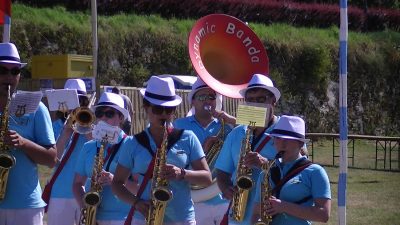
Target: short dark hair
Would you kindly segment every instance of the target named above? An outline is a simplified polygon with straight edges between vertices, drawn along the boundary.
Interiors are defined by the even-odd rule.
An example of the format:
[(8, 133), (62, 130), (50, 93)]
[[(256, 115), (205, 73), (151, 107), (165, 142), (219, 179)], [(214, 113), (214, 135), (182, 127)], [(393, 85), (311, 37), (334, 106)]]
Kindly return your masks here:
[(115, 87), (112, 88), (112, 93), (119, 94), (120, 94), (120, 92), (119, 88), (115, 86)]

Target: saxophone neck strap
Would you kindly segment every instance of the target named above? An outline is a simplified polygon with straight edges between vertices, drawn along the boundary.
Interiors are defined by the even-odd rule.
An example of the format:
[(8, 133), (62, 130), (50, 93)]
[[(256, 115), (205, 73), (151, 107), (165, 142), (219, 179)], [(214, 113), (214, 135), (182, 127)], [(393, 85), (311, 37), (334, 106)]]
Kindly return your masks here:
[(281, 179), (280, 180), (281, 177), (280, 170), (278, 166), (274, 166), (271, 170), (271, 179), (275, 185), (275, 186), (272, 191), (272, 192), (276, 198), (279, 198), (280, 194), (280, 192), (284, 184), (297, 175), (309, 166), (313, 164), (311, 161), (305, 158), (303, 158), (295, 163), (290, 169), (285, 176)]
[[(155, 155), (150, 145), (150, 141), (148, 136), (146, 132), (144, 131), (143, 131), (138, 134), (134, 135), (134, 136), (140, 145), (141, 145), (151, 154), (154, 159)], [(177, 141), (179, 141), (182, 134), (184, 130), (182, 129), (176, 129), (174, 128), (170, 134), (168, 136), (168, 143), (167, 147), (168, 151)]]
[[(150, 144), (149, 139), (145, 131), (143, 131), (140, 133), (135, 135), (135, 137), (140, 144), (148, 150), (148, 152), (152, 155), (152, 159), (147, 169), (142, 182), (139, 188), (136, 198), (140, 199), (141, 196), (148, 182), (151, 178), (153, 174), (154, 167), (155, 161), (155, 154), (152, 150)], [(167, 149), (170, 149), (180, 138), (184, 130), (182, 129), (174, 129), (168, 136), (168, 144)], [(136, 207), (132, 206), (124, 223), (124, 225), (130, 225), (134, 214), (135, 212), (135, 208)]]
[(267, 143), (271, 140), (271, 136), (266, 136), (262, 141), (258, 147), (256, 148), (254, 152), (255, 152), (259, 153)]
[[(151, 179), (153, 172), (155, 161), (155, 157), (152, 157), (152, 159), (147, 169), (142, 182), (138, 190), (136, 197), (138, 199), (140, 199), (141, 195), (143, 194), (144, 190), (147, 185), (148, 181)], [(126, 219), (124, 223), (124, 225), (131, 225), (131, 223), (133, 216), (135, 212), (135, 207), (133, 204), (130, 209)]]
[(128, 135), (124, 134), (121, 140), (116, 144), (115, 144), (108, 149), (106, 159), (105, 157), (105, 162), (107, 162), (107, 164), (105, 170), (105, 171), (109, 171), (109, 169), (110, 165), (119, 149), (122, 143), (127, 136)]

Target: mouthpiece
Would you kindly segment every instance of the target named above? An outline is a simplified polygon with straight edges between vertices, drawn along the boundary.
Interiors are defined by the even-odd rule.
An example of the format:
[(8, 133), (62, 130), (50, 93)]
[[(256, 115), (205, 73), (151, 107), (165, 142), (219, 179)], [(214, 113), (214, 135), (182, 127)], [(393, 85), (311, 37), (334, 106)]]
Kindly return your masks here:
[(204, 111), (205, 110), (211, 113), (211, 106), (209, 105), (205, 105), (204, 107)]

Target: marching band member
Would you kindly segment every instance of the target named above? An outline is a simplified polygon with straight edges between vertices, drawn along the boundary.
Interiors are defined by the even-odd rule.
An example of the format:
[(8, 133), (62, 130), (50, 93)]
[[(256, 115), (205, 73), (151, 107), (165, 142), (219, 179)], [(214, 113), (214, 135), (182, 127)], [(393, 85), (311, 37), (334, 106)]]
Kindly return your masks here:
[[(60, 135), (57, 140), (57, 155), (58, 159), (61, 159), (61, 163), (56, 167), (52, 177), (44, 189), (42, 197), (48, 204), (48, 213), (47, 225), (64, 225), (79, 224), (80, 208), (77, 203), (72, 192), (72, 184), (75, 172), (75, 164), (82, 148), (85, 143), (91, 139), (91, 134), (80, 134), (74, 131), (71, 126), (71, 121), (66, 122), (62, 122), (62, 127), (58, 132)], [(89, 100), (86, 94), (86, 87), (84, 81), (80, 79), (68, 79), (64, 85), (64, 89), (73, 89), (77, 90), (79, 101), (81, 107), (87, 107), (89, 103)], [(70, 121), (73, 117), (68, 117)], [(64, 113), (61, 114), (65, 117)]]
[[(42, 225), (45, 203), (41, 198), (41, 188), (39, 182), (38, 169), (37, 164), (45, 165), (49, 167), (55, 166), (56, 162), (56, 148), (50, 115), (44, 104), (40, 102), (37, 110), (33, 113), (26, 114), (19, 117), (10, 114), (9, 120), (9, 124), (1, 124), (1, 130), (5, 129), (1, 145), (9, 146), (12, 156), (16, 158), (16, 163), (9, 171), (8, 180), (4, 199), (0, 203), (0, 225), (16, 224), (33, 225)], [(2, 116), (6, 113), (4, 109), (8, 100), (8, 86), (10, 86), (10, 93), (14, 93), (19, 82), (21, 69), (27, 63), (21, 63), (18, 51), (15, 45), (11, 43), (0, 43), (0, 106)]]
[[(113, 179), (116, 166), (118, 161), (122, 154), (123, 149), (128, 148), (126, 136), (120, 127), (127, 117), (129, 112), (124, 108), (123, 100), (119, 95), (112, 93), (104, 92), (101, 96), (97, 105), (91, 107), (97, 119), (97, 125), (102, 124), (115, 128), (118, 132), (118, 143), (113, 145), (105, 143), (103, 147), (104, 151), (103, 159), (102, 171), (99, 171), (100, 177), (95, 183), (101, 185), (102, 189), (99, 193), (101, 197), (100, 205), (97, 207), (96, 220), (99, 225), (122, 225), (129, 210), (129, 205), (119, 200), (111, 191), (111, 183)], [(84, 144), (80, 153), (75, 168), (75, 175), (72, 188), (74, 196), (80, 208), (86, 207), (83, 200), (84, 193), (92, 189), (85, 185), (87, 181), (92, 175), (95, 166), (97, 168), (95, 157), (101, 147), (100, 140), (92, 140)], [(131, 183), (125, 179), (123, 183), (130, 187)], [(81, 215), (81, 219), (85, 218), (85, 215)]]
[[(271, 109), (268, 124), (266, 127), (256, 127), (253, 133), (253, 139), (251, 142), (252, 151), (247, 154), (244, 160), (244, 163), (247, 167), (252, 168), (252, 178), (255, 183), (261, 170), (260, 169), (262, 165), (268, 162), (268, 159), (272, 159), (275, 157), (276, 151), (272, 143), (269, 139), (268, 133), (272, 130), (279, 118), (274, 115), (274, 108), (281, 95), (278, 89), (274, 87), (272, 80), (266, 76), (259, 74), (255, 74), (250, 81), (247, 88), (240, 91), (246, 102), (251, 103), (260, 103), (266, 106), (271, 104)], [(225, 199), (232, 200), (235, 191), (237, 191), (235, 180), (236, 176), (242, 141), (245, 137), (247, 126), (241, 125), (233, 129), (229, 134), (225, 141), (218, 158), (215, 166), (217, 169), (217, 183)], [(247, 205), (245, 214), (242, 222), (238, 222), (229, 217), (229, 224), (250, 224), (251, 215), (255, 191), (252, 187), (246, 204)]]
[[(271, 217), (271, 224), (276, 225), (289, 224), (293, 225), (302, 224), (311, 224), (311, 221), (324, 222), (326, 223), (329, 219), (331, 206), (331, 196), (329, 180), (326, 172), (322, 167), (307, 160), (307, 157), (302, 155), (301, 149), (308, 140), (305, 137), (305, 127), (304, 120), (295, 116), (282, 116), (270, 134), (273, 138), (274, 146), (282, 155), (281, 161), (277, 160), (275, 166), (269, 170), (270, 174), (268, 182), (272, 193), (266, 193), (261, 188), (261, 182), (264, 182), (264, 173), (261, 173), (258, 183), (256, 193), (255, 204), (253, 212), (252, 224), (260, 218), (260, 210), (261, 204), (264, 213)], [(260, 196), (263, 191), (265, 194), (265, 200), (261, 201)]]
[[(192, 131), (173, 129), (174, 130), (166, 129), (163, 131), (162, 127), (167, 128), (167, 124), (173, 120), (175, 110), (182, 100), (176, 93), (172, 78), (160, 78), (156, 76), (152, 76), (148, 82), (147, 88), (140, 91), (143, 96), (143, 106), (149, 121), (149, 125), (146, 129), (129, 141), (130, 148), (125, 150), (119, 160), (119, 164), (116, 171), (112, 186), (115, 194), (122, 200), (132, 205), (132, 210), (130, 215), (135, 214), (131, 224), (140, 225), (145, 224), (145, 219), (157, 217), (161, 215), (148, 215), (152, 200), (151, 190), (153, 186), (157, 186), (160, 180), (167, 181), (168, 185), (165, 188), (172, 192), (172, 198), (166, 204), (165, 213), (159, 219), (163, 220), (165, 225), (192, 225), (196, 224), (193, 204), (190, 193), (190, 184), (206, 185), (210, 185), (211, 181), (211, 175), (199, 141)], [(127, 191), (123, 183), (131, 173), (141, 174), (140, 181), (140, 187), (136, 196)], [(161, 159), (165, 160), (159, 168), (152, 165), (153, 161), (156, 166)], [(168, 147), (164, 146), (167, 133), (168, 135)], [(153, 167), (155, 171), (159, 171), (159, 174), (152, 174)], [(164, 155), (159, 155), (159, 159), (155, 156), (164, 151)], [(157, 177), (150, 179), (151, 175), (156, 175)], [(140, 213), (133, 213), (135, 209)], [(188, 169), (190, 165), (192, 169)]]
[[(193, 131), (201, 143), (206, 154), (213, 145), (216, 144), (219, 138), (223, 140), (232, 129), (236, 122), (235, 118), (222, 111), (221, 112), (222, 96), (206, 85), (201, 78), (197, 78), (196, 82), (193, 84), (192, 89), (188, 96), (189, 104), (192, 105), (192, 115), (187, 117), (175, 120), (174, 127)], [(221, 194), (217, 194), (216, 196), (208, 200), (200, 202), (196, 202), (194, 206), (197, 224), (220, 224), (229, 204), (227, 200), (223, 199)], [(221, 129), (224, 129), (224, 137), (219, 137), (217, 136)], [(222, 128), (221, 120), (224, 120), (224, 128)], [(215, 166), (209, 164), (210, 169)]]

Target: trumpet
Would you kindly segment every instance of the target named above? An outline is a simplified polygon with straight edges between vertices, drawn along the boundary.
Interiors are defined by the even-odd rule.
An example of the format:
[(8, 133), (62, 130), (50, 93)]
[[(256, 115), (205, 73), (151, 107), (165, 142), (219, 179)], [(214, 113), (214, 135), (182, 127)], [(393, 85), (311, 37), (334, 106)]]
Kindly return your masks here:
[(94, 103), (96, 99), (96, 97), (95, 93), (93, 93), (89, 101), (89, 102), (88, 106), (85, 106), (79, 107), (74, 110), (73, 111), (70, 116), (71, 126), (74, 131), (80, 134), (87, 134), (91, 132), (92, 132), (94, 123), (96, 119), (95, 115), (94, 114), (90, 109), (90, 108)]

